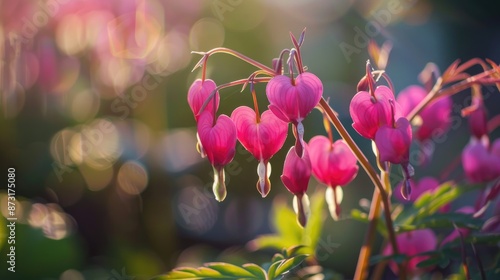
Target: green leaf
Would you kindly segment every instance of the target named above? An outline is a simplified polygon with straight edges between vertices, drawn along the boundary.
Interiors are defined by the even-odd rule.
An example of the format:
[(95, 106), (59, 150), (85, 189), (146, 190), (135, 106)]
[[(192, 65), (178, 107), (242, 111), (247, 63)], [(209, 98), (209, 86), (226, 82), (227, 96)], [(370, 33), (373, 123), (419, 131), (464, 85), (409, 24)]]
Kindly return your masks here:
[(438, 252), (434, 252), (433, 256), (418, 263), (417, 266), (417, 267), (422, 268), (433, 266), (445, 267), (449, 264), (450, 260), (450, 259), (445, 256), (445, 255)]
[(185, 267), (177, 268), (163, 276), (157, 277), (153, 279), (161, 280), (174, 279), (180, 280), (183, 279), (185, 280), (190, 279), (195, 280), (200, 279), (244, 279), (248, 280), (255, 279), (266, 279), (266, 275), (264, 270), (256, 264), (245, 264), (241, 267), (232, 264), (219, 262), (214, 262), (210, 263), (206, 263), (204, 267), (194, 268)]
[(303, 254), (305, 255), (300, 255), (287, 259), (282, 260), (274, 263), (269, 267), (268, 273), (269, 279), (280, 279), (281, 277), (282, 276), (290, 271), (294, 268), (299, 265), (306, 259), (308, 255)]
[(368, 214), (358, 209), (352, 209), (351, 212), (351, 217), (354, 219), (359, 221), (368, 223), (369, 222), (368, 218)]
[(476, 218), (469, 214), (459, 213), (437, 213), (432, 215), (431, 215), (415, 221), (415, 226), (418, 228), (453, 228), (455, 223), (459, 227), (463, 227), (473, 229), (480, 229), (484, 221)]
[(296, 220), (296, 215), (292, 209), (287, 206), (284, 202), (280, 201), (276, 201), (274, 206), (273, 223), (279, 236), (280, 236), (293, 244), (298, 244), (301, 242), (303, 229), (299, 225)]

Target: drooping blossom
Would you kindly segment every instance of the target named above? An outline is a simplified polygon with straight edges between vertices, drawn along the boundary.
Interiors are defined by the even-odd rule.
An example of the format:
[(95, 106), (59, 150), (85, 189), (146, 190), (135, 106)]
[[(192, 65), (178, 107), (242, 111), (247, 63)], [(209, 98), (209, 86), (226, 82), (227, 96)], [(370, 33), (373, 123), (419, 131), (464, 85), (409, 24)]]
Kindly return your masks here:
[(205, 111), (200, 114), (197, 128), (200, 142), (204, 148), (206, 155), (214, 169), (214, 180), (213, 189), (215, 197), (219, 201), (223, 201), (226, 196), (226, 192), (224, 166), (231, 162), (235, 155), (236, 135), (236, 127), (231, 118), (225, 115), (220, 115), (214, 124), (214, 117), (211, 112)]
[(391, 108), (391, 104), (395, 99), (393, 92), (387, 86), (378, 86), (375, 90), (373, 95), (366, 91), (361, 91), (356, 94), (351, 101), (349, 111), (353, 122), (352, 126), (359, 134), (366, 138), (373, 140), (378, 129), (382, 126), (392, 124), (394, 117), (399, 118), (401, 115), (399, 105), (394, 104), (394, 109)]
[[(437, 246), (437, 238), (431, 229), (422, 229), (402, 233), (401, 233), (396, 236), (396, 240), (399, 249), (399, 253), (405, 255), (410, 258), (405, 264), (407, 273), (410, 279), (413, 277), (418, 276), (433, 267), (421, 268), (417, 267), (417, 264), (431, 257), (430, 255), (417, 255), (421, 253), (435, 250)], [(397, 275), (399, 271), (397, 264), (393, 261), (389, 261), (389, 266), (393, 272)], [(393, 255), (392, 247), (389, 243), (383, 251), (383, 255)]]
[(294, 127), (294, 131), (298, 134), (296, 144), (296, 152), (302, 157), (304, 148), (303, 138), (304, 130), (302, 122), (305, 118), (319, 102), (322, 96), (323, 90), (323, 85), (318, 77), (311, 73), (306, 72), (298, 75), (295, 79), (282, 75), (278, 75), (272, 78), (268, 83), (266, 89), (267, 96), (270, 103), (269, 108), (278, 118), (286, 122), (291, 122)]
[(308, 150), (311, 162), (313, 174), (318, 181), (328, 186), (326, 196), (332, 218), (338, 219), (341, 210), (339, 205), (342, 199), (342, 189), (338, 187), (348, 184), (356, 177), (358, 170), (357, 159), (347, 145), (344, 140), (338, 140), (332, 143), (329, 138), (322, 136), (315, 136), (309, 141)]
[(264, 198), (270, 191), (271, 185), (269, 178), (270, 174), (270, 165), (269, 161), (273, 155), (277, 153), (282, 148), (287, 136), (288, 124), (277, 117), (271, 111), (267, 110), (263, 112), (258, 120), (254, 110), (246, 106), (242, 106), (237, 108), (232, 112), (231, 117), (235, 124), (237, 132), (237, 138), (246, 150), (248, 150), (259, 162), (257, 169), (259, 177), (257, 184), (257, 189)]
[(410, 181), (412, 192), (411, 198), (408, 200), (406, 200), (401, 196), (400, 192), (403, 185), (402, 183), (398, 184), (395, 189), (393, 194), (396, 199), (402, 202), (415, 202), (422, 194), (426, 193), (430, 193), (439, 187), (440, 184), (438, 180), (432, 177), (424, 177), (419, 180), (410, 179)]
[(380, 161), (387, 161), (396, 164), (407, 164), (409, 160), (409, 153), (412, 137), (411, 125), (406, 118), (399, 118), (394, 124), (394, 126), (385, 125), (379, 128), (375, 136), (375, 142), (379, 152)]
[(462, 163), (466, 176), (471, 183), (483, 183), (488, 182), (500, 177), (500, 139), (496, 140), (490, 145), (489, 140), (486, 136), (480, 139), (472, 138), (470, 141), (465, 147), (462, 153)]
[(286, 188), (294, 195), (294, 208), (297, 215), (298, 221), (301, 226), (305, 226), (309, 210), (309, 201), (306, 193), (310, 177), (311, 177), (312, 169), (309, 155), (306, 147), (304, 147), (303, 155), (299, 157), (294, 147), (291, 147), (286, 156), (284, 163), (281, 179)]
[[(188, 103), (195, 117), (196, 121), (198, 121), (201, 112), (200, 111), (203, 105), (208, 99), (213, 91), (216, 89), (216, 85), (214, 81), (210, 79), (207, 79), (203, 81), (200, 79), (196, 79), (190, 87), (188, 93), (187, 97)], [(203, 110), (209, 112), (213, 115), (217, 110), (219, 105), (220, 99), (219, 93), (217, 91), (212, 99), (206, 106)], [(215, 102), (215, 106), (214, 106), (213, 102)]]
[[(452, 101), (450, 96), (444, 96), (428, 104), (418, 115), (421, 119), (421, 123), (415, 133), (415, 137), (422, 142), (431, 138), (435, 135), (440, 135), (448, 131), (451, 123), (450, 121), (450, 117), (452, 106)], [(403, 116), (407, 116), (426, 96), (427, 92), (423, 87), (416, 85), (411, 85), (402, 90), (397, 97), (397, 103), (400, 105)]]

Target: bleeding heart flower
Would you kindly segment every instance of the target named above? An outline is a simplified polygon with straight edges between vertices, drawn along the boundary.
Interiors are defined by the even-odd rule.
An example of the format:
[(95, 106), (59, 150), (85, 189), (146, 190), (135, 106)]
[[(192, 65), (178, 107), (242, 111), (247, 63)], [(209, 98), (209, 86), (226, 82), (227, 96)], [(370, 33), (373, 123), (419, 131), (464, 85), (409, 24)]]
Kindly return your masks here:
[(216, 199), (220, 201), (224, 200), (226, 193), (224, 166), (231, 162), (235, 155), (236, 135), (236, 127), (232, 120), (227, 115), (219, 115), (215, 124), (213, 123), (214, 119), (213, 115), (207, 111), (203, 111), (200, 116), (198, 122), (198, 133), (200, 141), (204, 148), (206, 155), (208, 158), (214, 169), (214, 182), (213, 189)]
[(351, 117), (353, 120), (353, 128), (362, 136), (369, 139), (374, 139), (376, 133), (380, 126), (392, 124), (394, 118), (398, 119), (401, 115), (399, 105), (394, 103), (394, 111), (391, 107), (391, 103), (395, 100), (393, 92), (387, 86), (378, 86), (375, 91), (373, 97), (368, 91), (361, 91), (356, 94), (351, 101), (349, 110)]
[(490, 147), (488, 137), (484, 137), (480, 139), (471, 138), (470, 142), (467, 144), (462, 153), (462, 162), (464, 170), (469, 181), (473, 183), (481, 183), (488, 182), (500, 177), (500, 139), (497, 139)]
[(299, 156), (302, 156), (304, 143), (303, 138), (304, 131), (302, 121), (312, 110), (319, 102), (322, 96), (323, 86), (319, 78), (313, 74), (307, 72), (298, 75), (293, 81), (289, 76), (277, 75), (268, 82), (266, 89), (267, 96), (270, 103), (269, 108), (277, 117), (286, 122), (290, 122), (294, 125), (294, 129), (298, 134), (296, 145), (296, 149)]
[[(203, 81), (200, 79), (196, 79), (193, 83), (189, 89), (187, 97), (188, 103), (195, 117), (196, 121), (198, 121), (200, 114), (200, 110), (203, 105), (215, 89), (216, 85), (214, 81), (210, 79)], [(218, 108), (220, 100), (219, 92), (217, 91), (214, 97), (204, 109), (204, 111), (208, 111), (213, 115), (215, 114)], [(213, 103), (215, 99), (215, 108)]]
[[(402, 233), (397, 235), (396, 239), (400, 253), (405, 255), (411, 259), (405, 263), (407, 273), (411, 276), (410, 279), (423, 273), (428, 270), (432, 269), (432, 267), (422, 268), (417, 267), (417, 264), (430, 258), (430, 255), (417, 255), (421, 253), (435, 250), (437, 246), (437, 238), (431, 229), (422, 229)], [(393, 272), (397, 275), (399, 271), (397, 264), (393, 261), (389, 261), (389, 266)], [(383, 251), (383, 255), (392, 255), (393, 253), (391, 244), (387, 245)]]
[(342, 190), (338, 186), (343, 186), (349, 183), (356, 177), (358, 170), (357, 159), (347, 145), (344, 140), (338, 140), (333, 143), (326, 136), (315, 136), (309, 141), (308, 148), (313, 173), (317, 180), (328, 186), (326, 196), (332, 218), (337, 219), (340, 215), (341, 210), (339, 205), (342, 198)]
[[(451, 123), (450, 121), (450, 117), (452, 106), (452, 101), (450, 96), (444, 96), (432, 102), (423, 109), (419, 114), (421, 120), (421, 124), (416, 132), (416, 138), (421, 142), (431, 138), (436, 133), (443, 134), (449, 129)], [(427, 92), (423, 87), (415, 85), (405, 87), (398, 95), (397, 100), (401, 108), (403, 116), (407, 116), (426, 96)]]
[(264, 111), (258, 120), (254, 110), (246, 106), (242, 106), (237, 108), (232, 112), (231, 117), (236, 126), (238, 139), (245, 149), (247, 149), (259, 162), (258, 169), (259, 180), (257, 183), (257, 188), (263, 198), (269, 193), (271, 186), (269, 179), (270, 171), (270, 166), (269, 161), (273, 155), (277, 153), (282, 148), (287, 136), (288, 124), (277, 117), (269, 110)]
[(282, 182), (291, 193), (295, 195), (294, 202), (294, 207), (298, 217), (298, 221), (300, 225), (305, 226), (307, 220), (307, 216), (309, 212), (308, 206), (309, 206), (307, 195), (304, 193), (307, 191), (308, 185), (312, 170), (309, 155), (305, 147), (302, 157), (298, 156), (295, 150), (295, 147), (291, 147), (286, 156), (281, 177)]
[(380, 161), (387, 161), (396, 164), (404, 164), (409, 162), (409, 151), (412, 139), (412, 131), (411, 126), (407, 119), (402, 117), (395, 122), (394, 127), (387, 125), (380, 127), (375, 136), (375, 141), (379, 154)]

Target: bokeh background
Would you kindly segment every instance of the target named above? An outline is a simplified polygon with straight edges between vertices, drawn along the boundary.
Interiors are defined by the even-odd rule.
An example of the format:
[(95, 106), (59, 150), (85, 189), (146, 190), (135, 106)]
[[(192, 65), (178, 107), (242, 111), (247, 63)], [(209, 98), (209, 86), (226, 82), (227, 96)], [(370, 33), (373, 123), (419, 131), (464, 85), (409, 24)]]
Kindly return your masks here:
[[(268, 65), (285, 48), (290, 48), (289, 31), (297, 36), (307, 26), (307, 35), (302, 50), (305, 66), (323, 80), (324, 93), (349, 129), (348, 103), (364, 70), (367, 39), (382, 43), (388, 39), (394, 44), (387, 69), (398, 91), (409, 85), (418, 83), (417, 75), (429, 61), (435, 62), (442, 71), (456, 59), (485, 58), (500, 62), (500, 22), (495, 1), (339, 0), (258, 0), (111, 0), (107, 1), (89, 0), (0, 0), (0, 168), (5, 176), (0, 193), (0, 207), (3, 217), (7, 217), (6, 174), (9, 167), (16, 168), (16, 274), (7, 272), (6, 259), (7, 252), (5, 218), (0, 218), (0, 279), (148, 279), (180, 265), (199, 265), (205, 261), (258, 262), (267, 261), (273, 252), (250, 252), (245, 244), (259, 235), (272, 232), (269, 220), (273, 200), (292, 201), (279, 179), (285, 154), (293, 142), (290, 135), (284, 149), (273, 158), (272, 191), (266, 199), (261, 199), (255, 188), (257, 163), (238, 143), (236, 159), (227, 169), (229, 195), (223, 203), (217, 203), (210, 192), (212, 180), (211, 167), (196, 151), (195, 122), (186, 100), (187, 88), (201, 73), (191, 69), (200, 57), (190, 53), (222, 46), (234, 49)], [(357, 179), (345, 189), (343, 206), (345, 218), (338, 222), (326, 218), (323, 235), (340, 246), (323, 252), (322, 265), (351, 278), (366, 226), (347, 218), (351, 208), (359, 207), (359, 199), (371, 197), (372, 185), (361, 171)], [(418, 160), (420, 147), (415, 145), (414, 165), (418, 174), (438, 176), (468, 141), (467, 127), (465, 122), (435, 145), (436, 155), (431, 163), (423, 164)], [(232, 57), (219, 54), (209, 58), (208, 75), (219, 84), (246, 77), (255, 69)], [(251, 94), (233, 88), (222, 91), (220, 113), (229, 114), (237, 106), (251, 103)], [(306, 138), (325, 133), (317, 110), (306, 121)], [(498, 112), (498, 92), (486, 88), (490, 94), (486, 103), (491, 112)], [(460, 108), (452, 113), (456, 116), (469, 103), (464, 92), (453, 99)], [(368, 141), (354, 135), (367, 154), (372, 154)], [(257, 86), (262, 109), (266, 106), (264, 86)], [(461, 176), (459, 167), (447, 177)], [(318, 184), (311, 179), (310, 192), (314, 192)]]

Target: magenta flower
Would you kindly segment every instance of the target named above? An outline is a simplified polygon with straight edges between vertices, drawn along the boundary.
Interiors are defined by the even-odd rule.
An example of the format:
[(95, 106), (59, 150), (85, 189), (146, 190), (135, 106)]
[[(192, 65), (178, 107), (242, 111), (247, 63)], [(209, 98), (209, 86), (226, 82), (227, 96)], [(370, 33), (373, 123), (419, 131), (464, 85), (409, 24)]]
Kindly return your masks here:
[(412, 131), (411, 126), (407, 119), (402, 117), (395, 122), (393, 127), (387, 125), (380, 127), (375, 136), (375, 141), (379, 154), (380, 161), (387, 161), (396, 164), (407, 164), (409, 161), (409, 151), (412, 139)]
[(394, 118), (398, 119), (401, 115), (399, 105), (394, 104), (394, 111), (391, 107), (391, 101), (395, 100), (393, 92), (387, 86), (378, 86), (375, 91), (373, 97), (368, 91), (361, 91), (356, 94), (351, 101), (349, 110), (351, 117), (353, 120), (353, 128), (361, 135), (366, 138), (371, 139), (375, 139), (375, 134), (379, 128), (384, 125), (388, 125), (392, 124)]
[[(214, 81), (210, 79), (203, 81), (200, 79), (196, 79), (193, 83), (189, 89), (187, 97), (188, 103), (197, 122), (201, 114), (200, 110), (203, 105), (215, 89), (216, 85)], [(218, 90), (214, 97), (204, 109), (204, 111), (209, 111), (212, 115), (215, 114), (219, 106), (220, 98)], [(215, 108), (213, 103), (215, 99)]]
[(305, 148), (302, 157), (298, 156), (295, 150), (295, 147), (291, 147), (286, 156), (281, 177), (282, 182), (291, 193), (295, 195), (294, 202), (294, 207), (298, 217), (298, 221), (300, 225), (305, 226), (307, 218), (309, 204), (307, 195), (305, 193), (307, 190), (312, 171), (311, 164), (307, 148)]
[[(437, 238), (431, 229), (421, 229), (420, 230), (416, 230), (399, 234), (396, 238), (400, 253), (405, 255), (411, 259), (406, 264), (407, 273), (411, 276), (417, 276), (423, 273), (427, 270), (431, 269), (431, 267), (425, 269), (417, 267), (417, 264), (431, 257), (430, 255), (417, 256), (418, 254), (429, 251), (435, 250), (437, 246)], [(397, 265), (394, 261), (390, 261), (389, 266), (393, 272), (397, 275), (399, 270)], [(394, 253), (390, 244), (385, 247), (382, 255), (390, 255)]]
[(318, 181), (328, 186), (327, 193), (327, 200), (332, 218), (338, 219), (341, 210), (339, 205), (343, 195), (338, 193), (343, 191), (336, 188), (350, 183), (356, 177), (358, 170), (357, 159), (347, 145), (344, 140), (338, 140), (332, 143), (329, 138), (322, 136), (315, 136), (309, 141), (308, 150), (314, 175)]
[(210, 111), (203, 111), (199, 117), (197, 129), (200, 141), (208, 158), (214, 169), (214, 182), (213, 189), (215, 196), (218, 201), (224, 200), (226, 193), (224, 166), (231, 162), (235, 154), (236, 136), (236, 127), (232, 120), (227, 115), (220, 115), (214, 125), (214, 118)]
[(270, 103), (269, 108), (277, 117), (286, 122), (291, 122), (294, 126), (294, 128), (298, 134), (296, 145), (296, 149), (299, 155), (302, 156), (304, 143), (303, 138), (304, 131), (302, 121), (312, 110), (319, 102), (322, 96), (323, 86), (318, 77), (311, 73), (306, 72), (298, 75), (293, 81), (289, 76), (280, 75), (276, 76), (269, 81), (266, 88), (266, 93)]
[(269, 180), (270, 172), (270, 168), (269, 161), (273, 155), (277, 153), (282, 148), (287, 136), (288, 124), (277, 117), (271, 111), (267, 110), (263, 112), (258, 120), (254, 110), (246, 106), (242, 106), (237, 108), (232, 112), (231, 117), (236, 126), (237, 132), (237, 137), (240, 142), (259, 162), (257, 170), (259, 177), (257, 184), (257, 189), (264, 198), (270, 191), (271, 185)]
[[(424, 141), (431, 138), (435, 134), (441, 134), (445, 132), (449, 129), (451, 123), (450, 121), (450, 117), (452, 106), (452, 101), (450, 96), (444, 96), (432, 102), (419, 113), (421, 120), (421, 124), (416, 132), (416, 138), (420, 141)], [(400, 92), (397, 98), (397, 101), (401, 107), (402, 113), (405, 117), (426, 97), (427, 92), (423, 87), (415, 85), (407, 87)]]
[(497, 139), (490, 147), (488, 138), (483, 137), (482, 139), (471, 138), (470, 142), (465, 147), (462, 153), (462, 162), (464, 170), (469, 181), (473, 183), (482, 183), (491, 181), (500, 176), (500, 139)]

